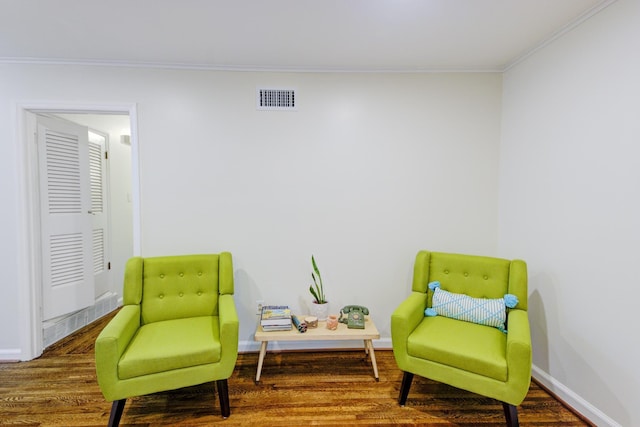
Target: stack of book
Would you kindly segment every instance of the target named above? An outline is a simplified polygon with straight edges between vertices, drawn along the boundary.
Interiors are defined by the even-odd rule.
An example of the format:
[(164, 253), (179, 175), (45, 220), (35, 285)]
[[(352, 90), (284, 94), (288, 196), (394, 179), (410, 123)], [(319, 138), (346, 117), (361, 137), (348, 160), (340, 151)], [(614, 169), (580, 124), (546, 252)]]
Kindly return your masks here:
[(287, 306), (263, 306), (262, 309), (260, 323), (264, 331), (276, 331), (291, 330), (292, 326), (291, 309)]

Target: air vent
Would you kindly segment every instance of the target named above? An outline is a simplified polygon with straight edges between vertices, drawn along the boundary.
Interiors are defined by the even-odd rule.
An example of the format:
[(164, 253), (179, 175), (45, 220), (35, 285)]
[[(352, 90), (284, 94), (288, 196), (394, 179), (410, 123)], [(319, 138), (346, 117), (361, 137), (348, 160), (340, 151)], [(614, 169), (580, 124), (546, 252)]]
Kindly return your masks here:
[(277, 89), (257, 88), (257, 110), (270, 110), (293, 111), (297, 109), (295, 90), (293, 89)]

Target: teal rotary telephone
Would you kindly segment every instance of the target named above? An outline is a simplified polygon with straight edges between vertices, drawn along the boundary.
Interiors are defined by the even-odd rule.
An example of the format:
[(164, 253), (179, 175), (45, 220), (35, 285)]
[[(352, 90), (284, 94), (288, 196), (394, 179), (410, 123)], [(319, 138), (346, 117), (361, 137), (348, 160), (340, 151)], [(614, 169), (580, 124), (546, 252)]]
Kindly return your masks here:
[(347, 324), (347, 327), (353, 329), (365, 329), (365, 315), (369, 314), (368, 308), (362, 306), (354, 305), (349, 305), (341, 308), (339, 322)]

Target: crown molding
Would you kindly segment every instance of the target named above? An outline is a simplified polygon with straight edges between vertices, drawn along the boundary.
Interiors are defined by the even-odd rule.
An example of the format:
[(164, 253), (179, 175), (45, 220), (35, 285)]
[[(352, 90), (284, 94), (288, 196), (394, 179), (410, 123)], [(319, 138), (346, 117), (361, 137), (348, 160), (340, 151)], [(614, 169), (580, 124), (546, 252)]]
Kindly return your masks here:
[(502, 70), (502, 72), (506, 72), (553, 42), (582, 24), (589, 19), (602, 11), (619, 0), (604, 0), (587, 11), (586, 11), (539, 43), (531, 48), (525, 51), (520, 55), (508, 63)]
[(394, 69), (358, 68), (340, 68), (320, 67), (316, 68), (298, 67), (275, 67), (252, 65), (232, 65), (198, 64), (162, 62), (125, 61), (105, 60), (67, 59), (24, 57), (0, 57), (0, 64), (36, 65), (55, 66), (80, 66), (103, 67), (138, 68), (175, 70), (246, 72), (300, 73), (369, 73), (374, 74), (378, 73), (401, 74), (458, 73), (499, 73), (504, 70), (500, 67), (474, 68), (459, 67)]

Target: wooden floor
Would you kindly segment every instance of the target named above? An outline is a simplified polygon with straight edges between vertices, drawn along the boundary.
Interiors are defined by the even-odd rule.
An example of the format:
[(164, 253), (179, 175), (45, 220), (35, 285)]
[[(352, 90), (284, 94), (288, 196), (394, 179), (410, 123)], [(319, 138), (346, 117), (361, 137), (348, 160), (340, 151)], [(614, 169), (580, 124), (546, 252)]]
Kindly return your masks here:
[[(257, 353), (241, 354), (229, 383), (231, 415), (227, 420), (222, 420), (214, 383), (129, 399), (120, 426), (148, 426), (171, 425), (198, 426), (222, 425), (227, 426), (281, 425), (292, 426), (392, 425), (417, 426), (504, 426), (505, 422), (501, 403), (415, 376), (406, 407), (401, 407), (396, 403), (402, 374), (396, 365), (391, 351), (376, 351), (380, 380), (375, 382), (369, 361), (364, 358), (364, 351), (340, 351), (336, 352), (298, 352), (268, 353), (265, 359), (260, 385), (255, 384)], [(0, 425), (41, 426), (106, 426), (111, 406), (102, 396), (96, 382), (93, 349), (93, 341), (110, 316), (106, 316), (46, 350), (41, 358), (28, 362), (0, 364)], [(588, 426), (533, 382), (529, 392), (519, 411), (521, 426)]]

